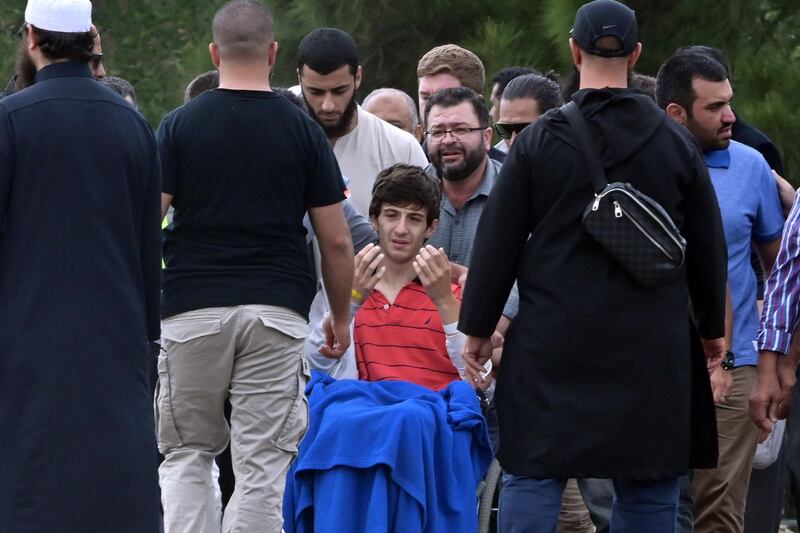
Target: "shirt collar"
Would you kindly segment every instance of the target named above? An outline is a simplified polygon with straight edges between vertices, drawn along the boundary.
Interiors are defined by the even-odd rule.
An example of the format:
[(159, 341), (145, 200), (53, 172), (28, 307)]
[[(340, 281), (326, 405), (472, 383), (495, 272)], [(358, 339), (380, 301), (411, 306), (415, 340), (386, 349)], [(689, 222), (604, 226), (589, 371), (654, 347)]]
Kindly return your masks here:
[(729, 168), (730, 164), (730, 154), (729, 149), (716, 150), (705, 153), (704, 156), (705, 161), (708, 167), (715, 168)]
[(470, 197), (468, 201), (472, 200), (479, 196), (484, 196), (488, 197), (493, 187), (502, 164), (495, 160), (489, 158), (484, 175), (479, 185)]
[(95, 79), (89, 67), (88, 63), (62, 62), (60, 63), (53, 63), (44, 67), (37, 72), (35, 79), (36, 83), (53, 78), (66, 77), (85, 77)]

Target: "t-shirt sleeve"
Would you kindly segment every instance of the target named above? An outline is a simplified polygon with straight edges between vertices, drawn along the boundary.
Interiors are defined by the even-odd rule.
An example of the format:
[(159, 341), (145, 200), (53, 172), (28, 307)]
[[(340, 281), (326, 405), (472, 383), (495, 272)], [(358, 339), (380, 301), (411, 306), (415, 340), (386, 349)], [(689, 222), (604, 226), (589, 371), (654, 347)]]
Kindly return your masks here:
[(420, 144), (412, 137), (412, 141), (409, 146), (409, 157), (408, 164), (418, 166), (424, 169), (428, 166), (429, 162)]
[(162, 192), (166, 194), (175, 195), (177, 190), (178, 182), (178, 172), (177, 155), (172, 142), (172, 130), (174, 119), (174, 113), (169, 113), (161, 122), (156, 132), (156, 139), (160, 158), (161, 170)]
[(757, 169), (758, 177), (757, 181), (758, 187), (757, 192), (758, 204), (753, 228), (752, 237), (754, 241), (759, 243), (770, 242), (780, 238), (783, 228), (784, 216), (778, 193), (777, 186), (766, 161), (762, 157)]
[(311, 159), (306, 190), (305, 202), (307, 208), (327, 206), (344, 200), (343, 181), (341, 173), (333, 151), (318, 125), (311, 130), (312, 150), (313, 155)]

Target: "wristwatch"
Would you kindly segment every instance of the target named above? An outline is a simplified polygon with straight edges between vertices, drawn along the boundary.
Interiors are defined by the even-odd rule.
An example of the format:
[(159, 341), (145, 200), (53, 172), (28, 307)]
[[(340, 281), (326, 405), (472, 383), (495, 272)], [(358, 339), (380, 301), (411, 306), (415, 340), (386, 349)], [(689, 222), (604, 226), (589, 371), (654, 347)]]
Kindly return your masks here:
[(729, 371), (735, 368), (735, 355), (731, 350), (726, 351), (721, 364), (722, 369)]

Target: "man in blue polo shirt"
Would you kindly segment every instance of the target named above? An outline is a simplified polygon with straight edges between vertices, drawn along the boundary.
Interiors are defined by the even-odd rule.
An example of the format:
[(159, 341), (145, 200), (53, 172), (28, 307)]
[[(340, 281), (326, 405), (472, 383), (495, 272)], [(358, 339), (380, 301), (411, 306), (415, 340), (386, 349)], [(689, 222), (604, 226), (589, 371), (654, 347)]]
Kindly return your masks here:
[(719, 202), (728, 249), (728, 283), (733, 314), (732, 338), (727, 338), (728, 348), (735, 360), (734, 367), (720, 368), (710, 375), (718, 402), (716, 407), (719, 441), (719, 460), (717, 469), (695, 471), (693, 480), (695, 527), (696, 532), (714, 531), (739, 532), (743, 530), (744, 511), (751, 468), (756, 445), (757, 432), (748, 415), (748, 398), (756, 377), (757, 352), (756, 343), (759, 321), (756, 299), (756, 278), (750, 262), (751, 243), (755, 245), (765, 273), (770, 273), (779, 248), (784, 219), (777, 189), (768, 164), (756, 150), (731, 140), (734, 117), (731, 105), (733, 94), (724, 66), (706, 55), (681, 51), (668, 59), (659, 71), (656, 90), (658, 103), (670, 117), (687, 127), (701, 146)]
[(155, 140), (145, 119), (120, 97), (97, 84), (90, 68), (93, 37), (90, 0), (29, 0), (19, 50), (36, 68), (35, 84), (0, 101), (0, 399), (0, 531), (121, 532), (156, 532), (159, 528), (156, 444), (151, 396), (147, 376), (146, 341), (159, 338), (160, 245), (159, 204), (161, 181)]

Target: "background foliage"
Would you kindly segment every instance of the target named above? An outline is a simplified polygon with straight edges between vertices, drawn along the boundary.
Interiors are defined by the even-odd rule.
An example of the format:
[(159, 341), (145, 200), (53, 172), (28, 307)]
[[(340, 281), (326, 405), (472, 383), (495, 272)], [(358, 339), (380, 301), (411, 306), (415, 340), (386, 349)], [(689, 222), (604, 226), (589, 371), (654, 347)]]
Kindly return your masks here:
[[(584, 0), (348, 0), (267, 0), (275, 15), (280, 46), (278, 64), (272, 83), (286, 87), (296, 83), (294, 52), (301, 37), (318, 26), (336, 26), (351, 33), (359, 45), (364, 75), (361, 96), (379, 86), (394, 86), (416, 94), (416, 63), (420, 56), (435, 45), (453, 42), (475, 51), (485, 63), (488, 78), (502, 66), (529, 65), (539, 69), (568, 73), (571, 67), (566, 42), (576, 9)], [(707, 44), (723, 49), (729, 59), (736, 96), (736, 114), (765, 131), (778, 145), (784, 157), (788, 177), (797, 183), (800, 176), (800, 73), (800, 11), (796, 0), (739, 0), (696, 2), (689, 0), (625, 0), (637, 12), (644, 52), (637, 71), (654, 76), (662, 60), (678, 47), (689, 44)], [(94, 18), (101, 30), (108, 72), (129, 79), (138, 90), (143, 111), (154, 126), (169, 109), (181, 104), (185, 86), (195, 75), (211, 68), (206, 47), (211, 39), (209, 22), (222, 0), (94, 0)], [(12, 72), (17, 44), (14, 34), (23, 18), (25, 0), (0, 1), (0, 78)]]

